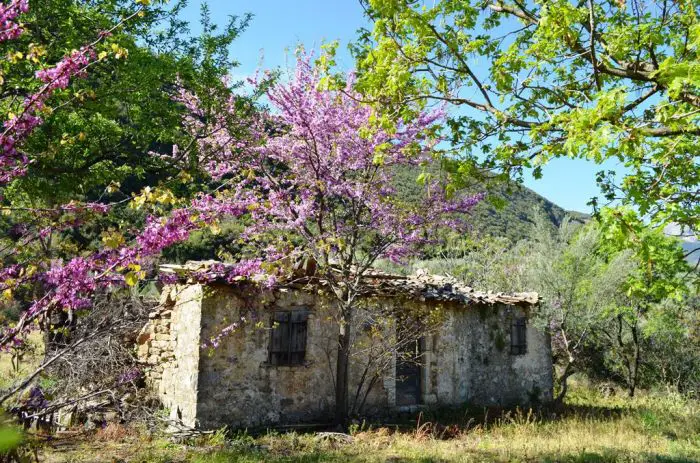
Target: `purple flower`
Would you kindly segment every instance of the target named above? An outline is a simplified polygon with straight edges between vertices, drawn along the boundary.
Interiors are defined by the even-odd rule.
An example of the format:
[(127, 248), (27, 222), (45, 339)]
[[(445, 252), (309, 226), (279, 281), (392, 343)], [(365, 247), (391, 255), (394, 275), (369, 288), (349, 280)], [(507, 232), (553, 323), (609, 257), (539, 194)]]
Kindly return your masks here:
[(121, 385), (132, 382), (136, 381), (142, 377), (142, 372), (139, 368), (135, 367), (130, 369), (123, 372), (118, 378), (116, 384)]

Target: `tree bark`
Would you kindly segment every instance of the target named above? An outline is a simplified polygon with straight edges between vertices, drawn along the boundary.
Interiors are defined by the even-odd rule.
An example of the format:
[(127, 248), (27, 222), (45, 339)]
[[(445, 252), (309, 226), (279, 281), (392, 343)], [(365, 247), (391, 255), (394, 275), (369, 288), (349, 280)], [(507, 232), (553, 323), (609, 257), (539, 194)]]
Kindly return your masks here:
[(631, 326), (631, 330), (634, 344), (634, 351), (633, 368), (630, 372), (629, 379), (629, 397), (634, 397), (637, 385), (638, 379), (638, 375), (641, 359), (641, 350), (640, 343), (639, 334), (636, 322), (635, 321), (635, 325)]
[(562, 403), (568, 390), (568, 379), (575, 371), (573, 367), (573, 362), (568, 362), (562, 374), (558, 380), (560, 387), (559, 393), (555, 399), (554, 398), (555, 403), (560, 404)]
[(336, 368), (335, 397), (335, 415), (334, 424), (344, 429), (347, 427), (348, 405), (348, 372), (351, 340), (350, 337), (351, 311), (347, 309), (342, 309), (342, 313), (340, 319), (338, 342), (338, 350)]

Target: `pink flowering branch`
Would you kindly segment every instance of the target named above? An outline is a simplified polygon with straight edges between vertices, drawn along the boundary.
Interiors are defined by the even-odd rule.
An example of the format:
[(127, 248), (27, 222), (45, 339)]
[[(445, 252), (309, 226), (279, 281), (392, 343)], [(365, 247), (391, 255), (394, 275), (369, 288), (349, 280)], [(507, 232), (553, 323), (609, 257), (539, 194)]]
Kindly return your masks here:
[[(94, 255), (77, 257), (64, 265), (55, 261), (49, 266), (42, 261), (21, 262), (21, 248), (35, 242), (43, 242), (49, 239), (52, 233), (76, 227), (82, 223), (85, 216), (92, 213), (105, 214), (111, 206), (104, 204), (71, 202), (51, 209), (33, 208), (23, 208), (23, 211), (33, 213), (32, 223), (19, 224), (23, 229), (17, 231), (19, 237), (9, 254), (2, 250), (3, 259), (20, 261), (0, 268), (0, 289), (4, 295), (22, 285), (39, 282), (47, 286), (46, 294), (34, 301), (15, 328), (5, 327), (0, 333), (0, 349), (16, 341), (23, 330), (28, 329), (30, 322), (54, 309), (74, 310), (88, 305), (89, 295), (99, 288), (111, 284), (107, 281), (119, 279), (115, 267), (121, 260), (127, 264), (135, 259), (127, 252), (121, 258), (110, 255), (109, 251), (98, 252)], [(108, 30), (101, 32), (93, 42), (73, 51), (53, 66), (36, 72), (35, 77), (41, 84), (39, 89), (25, 98), (18, 113), (5, 121), (0, 136), (0, 186), (26, 173), (30, 160), (26, 154), (20, 151), (20, 146), (42, 121), (41, 114), (46, 108), (47, 101), (58, 91), (67, 88), (73, 79), (85, 77), (90, 66), (96, 63), (96, 46), (117, 29), (143, 11), (144, 7), (140, 7)], [(28, 0), (14, 0), (9, 3), (0, 5), (0, 42), (18, 38), (23, 32), (17, 18), (28, 10)], [(1, 207), (3, 211), (15, 211), (22, 208)]]
[(44, 84), (38, 91), (25, 98), (21, 112), (17, 115), (13, 116), (3, 124), (4, 130), (0, 137), (0, 184), (8, 182), (14, 178), (25, 174), (29, 159), (25, 154), (19, 152), (18, 145), (25, 140), (34, 129), (43, 123), (43, 119), (38, 115), (45, 107), (45, 103), (57, 89), (63, 89), (67, 87), (72, 77), (82, 77), (86, 75), (85, 69), (95, 57), (94, 50), (90, 47), (83, 47), (65, 57), (54, 67), (49, 69), (38, 71), (36, 75)]
[[(87, 256), (75, 257), (66, 263), (55, 261), (48, 270), (38, 272), (28, 278), (25, 266), (13, 265), (0, 270), (0, 282), (12, 281), (13, 286), (30, 278), (43, 283), (46, 288), (44, 296), (34, 302), (22, 315), (17, 325), (11, 328), (7, 327), (0, 334), (0, 349), (11, 344), (34, 321), (54, 310), (74, 311), (90, 307), (94, 293), (99, 289), (107, 289), (125, 284), (124, 272), (134, 265), (144, 265), (150, 259), (157, 256), (165, 248), (188, 239), (192, 231), (208, 226), (218, 218), (224, 216), (239, 217), (247, 211), (248, 204), (244, 201), (234, 205), (219, 200), (209, 195), (199, 195), (188, 208), (176, 209), (164, 218), (149, 216), (144, 227), (134, 238), (129, 245), (119, 247), (115, 249), (104, 249)], [(227, 269), (226, 277), (247, 276), (253, 277), (260, 273), (259, 266), (241, 261), (240, 265)]]
[(201, 345), (201, 348), (206, 349), (214, 349), (218, 348), (222, 340), (226, 337), (231, 335), (239, 329), (242, 325), (246, 323), (246, 317), (241, 317), (239, 321), (234, 322), (227, 325), (218, 331), (216, 335), (212, 336)]
[[(4, 184), (19, 176), (26, 174), (29, 158), (18, 149), (19, 145), (26, 140), (30, 133), (44, 121), (39, 114), (45, 109), (46, 103), (56, 91), (67, 88), (73, 78), (84, 78), (87, 74), (88, 67), (96, 62), (95, 47), (115, 30), (133, 18), (141, 12), (142, 7), (108, 30), (100, 33), (95, 41), (72, 52), (61, 60), (53, 67), (37, 71), (36, 78), (43, 83), (39, 90), (25, 98), (19, 113), (6, 120), (3, 125), (4, 130), (0, 136), (0, 185)], [(13, 1), (8, 7), (0, 10), (0, 24), (5, 24), (2, 18), (7, 18), (8, 30), (13, 31), (7, 38), (16, 38), (22, 33), (21, 28), (12, 26), (12, 20), (20, 12), (24, 12), (28, 10), (27, 0)], [(0, 39), (4, 38), (0, 32)]]
[(19, 23), (15, 22), (19, 15), (28, 11), (28, 0), (13, 0), (7, 4), (0, 4), (0, 42), (17, 39), (22, 34), (23, 30)]

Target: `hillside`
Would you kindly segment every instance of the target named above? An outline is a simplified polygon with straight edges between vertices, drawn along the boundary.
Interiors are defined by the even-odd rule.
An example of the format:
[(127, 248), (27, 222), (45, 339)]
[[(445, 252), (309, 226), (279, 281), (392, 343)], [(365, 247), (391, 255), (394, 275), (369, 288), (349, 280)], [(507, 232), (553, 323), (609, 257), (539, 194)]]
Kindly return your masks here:
[[(487, 192), (487, 198), (475, 208), (470, 221), (478, 233), (486, 235), (505, 237), (514, 242), (527, 237), (536, 214), (540, 211), (544, 212), (554, 226), (558, 226), (567, 214), (575, 221), (583, 223), (588, 220), (589, 215), (574, 211), (568, 211), (562, 208), (528, 188), (514, 182), (507, 184), (491, 185)], [(418, 171), (406, 169), (396, 173), (396, 181), (399, 195), (410, 201), (417, 201), (421, 191), (421, 186), (417, 183)], [(481, 190), (473, 189), (474, 193)]]
[(518, 184), (498, 186), (488, 193), (487, 199), (475, 209), (473, 219), (474, 226), (480, 232), (487, 235), (507, 237), (514, 242), (526, 237), (529, 232), (535, 216), (540, 210), (546, 215), (553, 225), (558, 226), (567, 214), (572, 220), (583, 223), (589, 219), (589, 215), (574, 211), (568, 211), (562, 208), (528, 188)]

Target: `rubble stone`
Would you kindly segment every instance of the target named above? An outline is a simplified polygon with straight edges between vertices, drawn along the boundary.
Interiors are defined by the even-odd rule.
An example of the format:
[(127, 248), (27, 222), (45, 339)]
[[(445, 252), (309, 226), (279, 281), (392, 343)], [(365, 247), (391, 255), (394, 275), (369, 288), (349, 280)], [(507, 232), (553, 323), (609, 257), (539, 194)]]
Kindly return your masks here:
[[(170, 418), (189, 426), (216, 428), (221, 426), (246, 427), (328, 420), (332, 417), (334, 398), (333, 383), (338, 329), (326, 287), (322, 281), (298, 278), (272, 290), (262, 289), (242, 281), (227, 285), (216, 281), (206, 285), (189, 283), (187, 275), (212, 263), (191, 262), (183, 266), (162, 266), (163, 270), (180, 276), (182, 282), (164, 287), (161, 299), (166, 304), (149, 319), (137, 350), (138, 359), (147, 365), (146, 374), (147, 381), (170, 412)], [(426, 405), (455, 405), (469, 403), (480, 405), (510, 405), (549, 401), (552, 397), (552, 372), (550, 340), (545, 332), (527, 323), (527, 351), (521, 355), (512, 355), (510, 351), (511, 321), (516, 317), (528, 317), (530, 308), (539, 301), (536, 293), (508, 294), (476, 291), (450, 277), (435, 276), (422, 272), (406, 277), (374, 272), (366, 277), (364, 297), (369, 313), (384, 314), (404, 310), (434, 309), (444, 315), (440, 329), (423, 337), (421, 344), (419, 392), (414, 408)], [(295, 366), (275, 366), (268, 364), (272, 314), (277, 310), (308, 310), (304, 364)], [(382, 371), (364, 401), (363, 413), (369, 416), (402, 409), (397, 392), (396, 357), (394, 353), (386, 371)], [(350, 369), (350, 391), (354, 392), (368, 365), (369, 358), (365, 354), (352, 357)], [(216, 339), (217, 348), (201, 348)], [(238, 324), (224, 336), (220, 336), (233, 323)], [(366, 335), (359, 333), (356, 343), (361, 343)]]

